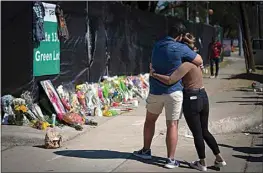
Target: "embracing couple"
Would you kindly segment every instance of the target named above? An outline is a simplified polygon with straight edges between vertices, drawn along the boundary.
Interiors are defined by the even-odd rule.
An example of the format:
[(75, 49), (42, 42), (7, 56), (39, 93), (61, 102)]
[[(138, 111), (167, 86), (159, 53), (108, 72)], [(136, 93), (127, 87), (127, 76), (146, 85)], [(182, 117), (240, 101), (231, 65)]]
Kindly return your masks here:
[(166, 136), (167, 156), (167, 162), (165, 165), (166, 168), (173, 168), (178, 167), (180, 163), (174, 159), (178, 136), (178, 123), (183, 111), (187, 123), (193, 135), (195, 146), (200, 160), (190, 163), (190, 166), (201, 171), (207, 171), (205, 159), (205, 141), (215, 155), (215, 166), (220, 167), (225, 166), (226, 163), (220, 154), (220, 151), (217, 142), (208, 129), (209, 103), (207, 94), (203, 85), (203, 80), (201, 67), (203, 63), (202, 57), (191, 49), (189, 45), (182, 42), (189, 40), (186, 33), (186, 29), (184, 25), (180, 23), (173, 25), (169, 30), (168, 36), (156, 42), (153, 49), (152, 55), (152, 59), (150, 67), (150, 93), (147, 99), (147, 110), (143, 133), (144, 135), (144, 145), (142, 149), (134, 152), (135, 156), (145, 159), (151, 159), (151, 145), (155, 130), (155, 124), (164, 107), (165, 111), (167, 130)]

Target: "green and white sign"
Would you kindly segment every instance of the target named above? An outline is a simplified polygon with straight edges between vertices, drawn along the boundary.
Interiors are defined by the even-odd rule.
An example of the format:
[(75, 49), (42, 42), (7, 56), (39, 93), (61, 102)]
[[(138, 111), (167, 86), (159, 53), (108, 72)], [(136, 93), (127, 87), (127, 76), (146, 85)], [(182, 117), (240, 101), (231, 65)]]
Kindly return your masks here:
[(60, 72), (60, 42), (58, 38), (57, 31), (58, 24), (57, 19), (55, 12), (55, 9), (56, 5), (47, 3), (43, 3), (45, 10), (44, 24), (45, 40), (41, 41), (39, 46), (33, 50), (33, 76), (39, 76), (50, 75), (59, 74)]

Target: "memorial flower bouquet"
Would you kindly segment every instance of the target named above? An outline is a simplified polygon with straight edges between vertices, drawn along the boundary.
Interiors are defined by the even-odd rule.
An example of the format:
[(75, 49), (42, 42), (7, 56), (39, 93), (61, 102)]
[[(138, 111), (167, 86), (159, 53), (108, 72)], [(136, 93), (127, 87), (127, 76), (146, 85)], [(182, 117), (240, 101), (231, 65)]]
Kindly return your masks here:
[(110, 91), (110, 86), (108, 82), (104, 82), (101, 84), (102, 94), (102, 95), (104, 99), (103, 102), (104, 100), (103, 104), (106, 105), (110, 105), (110, 99), (109, 95), (110, 97), (109, 92), (110, 92), (109, 89)]
[(45, 130), (49, 127), (51, 126), (48, 122), (39, 120), (33, 120), (32, 123), (32, 127), (40, 130)]
[(63, 116), (63, 121), (69, 125), (77, 130), (81, 130), (84, 128), (81, 126), (85, 123), (85, 119), (79, 115), (80, 114), (74, 113), (69, 112), (67, 113)]
[(92, 114), (95, 116), (102, 116), (102, 103), (99, 97), (98, 90), (99, 85), (97, 84), (91, 84), (86, 86), (88, 86), (88, 89), (91, 96), (92, 94), (90, 106), (94, 113)]
[(6, 95), (2, 97), (1, 100), (2, 109), (4, 113), (4, 116), (2, 120), (2, 124), (6, 125), (9, 124), (15, 124), (14, 120), (15, 118), (15, 117), (14, 113), (12, 109), (12, 105), (14, 97), (11, 95)]
[(59, 96), (61, 99), (63, 105), (67, 111), (70, 111), (71, 110), (71, 106), (69, 100), (69, 93), (66, 91), (64, 89), (62, 85), (60, 85), (59, 87), (58, 85), (57, 91), (59, 95)]
[(33, 104), (32, 109), (33, 114), (34, 112), (34, 116), (35, 114), (37, 118), (42, 121), (46, 121), (46, 120), (43, 114), (41, 108), (37, 105), (39, 104), (34, 103), (36, 104)]
[(88, 114), (94, 116), (94, 107), (95, 109), (94, 100), (93, 102), (94, 98), (94, 93), (91, 87), (91, 85), (87, 85), (87, 89), (85, 94), (86, 104), (88, 112)]
[(101, 103), (104, 103), (103, 91), (100, 85), (98, 85), (97, 89), (98, 87), (98, 98), (100, 99)]
[(71, 106), (71, 108), (70, 112), (74, 112), (79, 113), (79, 114), (84, 115), (84, 113), (81, 108), (81, 106), (78, 100), (77, 94), (73, 92), (70, 92), (69, 95), (69, 102)]
[(85, 96), (84, 85), (83, 84), (81, 85), (77, 85), (76, 88), (76, 92), (78, 100), (80, 104), (84, 110), (85, 112), (87, 110)]
[(21, 98), (15, 98), (13, 101), (13, 107), (15, 115), (15, 121), (16, 125), (23, 125), (24, 123), (28, 123), (27, 118), (30, 121), (34, 120), (34, 116), (33, 118), (29, 113), (28, 115), (28, 108), (27, 108), (25, 100)]
[(41, 119), (45, 117), (38, 116), (38, 114), (36, 114), (32, 111), (34, 106), (34, 105), (33, 101), (34, 103), (33, 97), (31, 93), (32, 92), (26, 91), (21, 94), (21, 98), (25, 100), (26, 106), (28, 108), (27, 113), (32, 117), (35, 119), (43, 120)]
[(21, 94), (21, 98), (24, 99), (26, 104), (28, 108), (31, 108), (33, 105), (33, 101), (34, 103), (33, 98), (31, 92), (27, 91), (26, 91)]

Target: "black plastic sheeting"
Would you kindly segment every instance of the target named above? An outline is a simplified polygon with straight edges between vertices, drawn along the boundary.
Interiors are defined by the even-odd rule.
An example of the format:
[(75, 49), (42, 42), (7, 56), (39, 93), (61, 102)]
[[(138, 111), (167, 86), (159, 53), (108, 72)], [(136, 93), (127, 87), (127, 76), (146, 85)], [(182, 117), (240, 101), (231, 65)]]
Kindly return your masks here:
[[(115, 75), (135, 75), (148, 72), (148, 68), (151, 56), (152, 48), (155, 41), (165, 35), (169, 27), (179, 19), (161, 16), (126, 7), (118, 3), (110, 2), (88, 2), (88, 17), (86, 12), (87, 2), (82, 1), (72, 2), (59, 2), (63, 10), (70, 36), (68, 40), (61, 40), (61, 55), (60, 60), (61, 66), (61, 70), (60, 74), (47, 76), (33, 77), (33, 63), (32, 28), (32, 2), (6, 2), (2, 2), (2, 29), (2, 95), (11, 94), (18, 97), (22, 91), (27, 90), (31, 91), (36, 99), (40, 88), (39, 81), (50, 79), (55, 87), (61, 84), (79, 84), (85, 82), (98, 82), (102, 76), (106, 74), (108, 65), (108, 74), (112, 76)], [(215, 32), (214, 27), (202, 24), (187, 24), (188, 28), (197, 38), (201, 38), (203, 46), (197, 43), (205, 62), (207, 62), (207, 46)]]
[(2, 34), (2, 48), (1, 46), (2, 54), (2, 87), (2, 95), (11, 94), (18, 97), (22, 91), (27, 90), (31, 91), (35, 98), (37, 98), (40, 86), (39, 82), (43, 80), (51, 80), (54, 85), (57, 86), (64, 83), (71, 83), (76, 84), (86, 82), (89, 74), (87, 70), (88, 62), (85, 43), (86, 25), (86, 15), (85, 11), (86, 7), (86, 2), (79, 2), (75, 3), (65, 2), (61, 5), (65, 13), (65, 16), (70, 37), (67, 41), (61, 41), (61, 55), (60, 60), (61, 66), (61, 70), (60, 74), (47, 76), (33, 77), (33, 56), (32, 33), (32, 2), (2, 2), (2, 26), (1, 30)]
[[(153, 44), (158, 39), (166, 34), (168, 29), (173, 23), (178, 21), (178, 19), (156, 15), (151, 13), (129, 8), (117, 3), (101, 2), (89, 2), (88, 8), (89, 10), (89, 25), (91, 28), (91, 42), (97, 41), (95, 45), (96, 50), (90, 50), (94, 58), (94, 62), (91, 68), (91, 73), (90, 80), (95, 82), (101, 76), (105, 74), (105, 71), (108, 57), (105, 56), (108, 49), (111, 58), (108, 60), (109, 66), (109, 75), (131, 75), (148, 72), (148, 66), (150, 61)], [(212, 41), (212, 36), (215, 36), (215, 28), (209, 25), (203, 24), (196, 24), (186, 23), (189, 32), (192, 32), (197, 38), (197, 46), (204, 60), (207, 65), (208, 45)], [(200, 37), (201, 45), (198, 41)]]

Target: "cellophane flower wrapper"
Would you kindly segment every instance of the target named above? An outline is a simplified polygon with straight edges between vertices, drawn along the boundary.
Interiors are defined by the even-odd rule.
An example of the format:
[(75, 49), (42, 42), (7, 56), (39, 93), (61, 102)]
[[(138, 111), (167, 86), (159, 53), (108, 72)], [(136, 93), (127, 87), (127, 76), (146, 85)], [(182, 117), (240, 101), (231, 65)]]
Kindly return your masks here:
[(136, 81), (135, 77), (131, 76), (132, 77), (127, 78), (128, 82), (128, 87), (129, 87), (131, 91), (133, 96), (138, 96), (142, 98), (143, 98), (142, 94), (137, 86), (135, 85), (137, 81)]
[(25, 120), (24, 119), (25, 114), (27, 111), (27, 107), (25, 106), (26, 104), (24, 99), (19, 98), (15, 98), (14, 100), (13, 98), (13, 110), (15, 114), (15, 124), (20, 126), (24, 125)]
[(33, 120), (32, 123), (32, 127), (40, 130), (45, 130), (49, 127), (51, 126), (48, 122), (39, 120)]
[(39, 119), (38, 120), (42, 121), (46, 121), (41, 109), (38, 105), (38, 103), (37, 105), (36, 103), (32, 105), (32, 113), (33, 111), (34, 115), (37, 115), (35, 116)]
[(93, 94), (92, 98), (92, 102), (94, 106), (94, 116), (102, 116), (102, 110), (103, 104), (99, 96), (99, 85), (97, 84), (94, 84), (90, 85), (91, 90)]
[(81, 91), (79, 90), (76, 92), (78, 100), (83, 110), (86, 111), (87, 109), (86, 105), (85, 94)]
[(83, 117), (76, 113), (66, 113), (63, 118), (64, 119), (62, 120), (68, 124), (73, 125), (77, 125), (75, 124), (79, 125), (83, 125), (85, 122), (83, 118)]
[(21, 94), (21, 98), (25, 100), (26, 106), (28, 108), (27, 113), (30, 114), (28, 115), (34, 119), (39, 119), (39, 117), (35, 114), (34, 113), (32, 110), (34, 102), (34, 101), (33, 97), (30, 91), (26, 91)]
[(12, 108), (12, 105), (14, 97), (11, 95), (6, 95), (1, 98), (1, 104), (4, 114), (4, 116), (2, 120), (2, 124), (6, 125), (9, 124), (14, 124), (15, 115)]
[(82, 114), (81, 109), (81, 107), (78, 100), (76, 92), (75, 87), (72, 83), (67, 84), (63, 85), (63, 89), (65, 93), (67, 93), (69, 101), (70, 107), (71, 105), (71, 110), (68, 112), (73, 112), (77, 113)]
[(85, 94), (86, 104), (88, 110), (88, 114), (90, 115), (94, 115), (94, 111), (95, 105), (94, 106), (93, 101), (94, 93), (90, 85), (88, 85), (88, 88)]
[(70, 104), (72, 108), (73, 109), (69, 112), (73, 112), (78, 113), (83, 115), (83, 113), (81, 109), (81, 106), (78, 100), (77, 94), (72, 92), (71, 94), (70, 92), (70, 98), (69, 102), (70, 100)]
[(68, 113), (71, 109), (71, 106), (69, 102), (69, 93), (65, 90), (64, 89), (62, 85), (60, 85), (59, 87), (58, 85), (57, 91), (60, 98), (64, 107), (65, 107), (65, 108)]
[(32, 108), (34, 101), (33, 97), (31, 93), (32, 92), (26, 91), (21, 94), (21, 98), (25, 100), (26, 105), (30, 110)]
[(80, 84), (82, 85), (77, 85), (76, 88), (76, 92), (78, 99), (79, 102), (82, 108), (85, 113), (85, 115), (88, 111), (86, 104), (85, 93), (86, 88), (85, 84)]
[(98, 84), (98, 96), (102, 104), (104, 103), (103, 90), (101, 87), (101, 83), (99, 86)]

